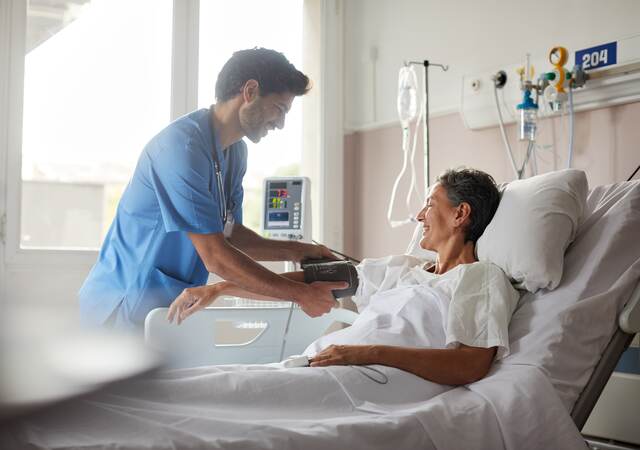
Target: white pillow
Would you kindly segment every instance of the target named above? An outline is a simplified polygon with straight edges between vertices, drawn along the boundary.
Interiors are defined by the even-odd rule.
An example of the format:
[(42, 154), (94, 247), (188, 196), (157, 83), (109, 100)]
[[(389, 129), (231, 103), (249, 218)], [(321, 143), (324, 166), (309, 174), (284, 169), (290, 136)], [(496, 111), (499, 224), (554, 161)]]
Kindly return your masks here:
[(575, 237), (585, 209), (588, 185), (585, 173), (579, 170), (569, 169), (544, 174), (527, 179), (514, 181), (508, 184), (502, 193), (500, 204), (494, 217), (477, 243), (476, 252), (479, 260), (492, 262), (502, 268), (515, 284), (517, 288), (533, 292), (541, 288), (554, 289), (562, 279), (564, 253)]

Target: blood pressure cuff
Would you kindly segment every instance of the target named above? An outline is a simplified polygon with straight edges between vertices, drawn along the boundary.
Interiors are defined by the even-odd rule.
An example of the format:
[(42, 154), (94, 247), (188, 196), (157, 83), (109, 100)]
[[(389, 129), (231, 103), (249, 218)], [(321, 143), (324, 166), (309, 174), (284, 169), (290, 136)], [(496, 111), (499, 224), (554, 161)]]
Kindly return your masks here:
[(354, 265), (348, 261), (320, 260), (305, 260), (301, 265), (303, 270), (305, 283), (311, 283), (317, 281), (343, 281), (348, 283), (348, 287), (344, 289), (333, 290), (332, 293), (336, 299), (351, 296), (355, 294), (359, 284), (358, 274)]

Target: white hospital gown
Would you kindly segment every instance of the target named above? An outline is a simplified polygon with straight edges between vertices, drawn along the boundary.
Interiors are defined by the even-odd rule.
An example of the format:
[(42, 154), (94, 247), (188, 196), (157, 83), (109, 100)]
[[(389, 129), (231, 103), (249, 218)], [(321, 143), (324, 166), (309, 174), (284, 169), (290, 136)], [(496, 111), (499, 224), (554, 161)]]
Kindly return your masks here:
[(426, 272), (424, 260), (405, 255), (366, 259), (357, 267), (360, 285), (353, 298), (360, 315), (351, 327), (324, 336), (314, 342), (306, 349), (305, 354), (312, 355), (332, 344), (393, 345), (412, 347), (445, 348), (455, 348), (461, 344), (482, 348), (497, 347), (496, 360), (509, 355), (508, 325), (520, 297), (500, 268), (488, 262), (461, 264), (441, 275)]

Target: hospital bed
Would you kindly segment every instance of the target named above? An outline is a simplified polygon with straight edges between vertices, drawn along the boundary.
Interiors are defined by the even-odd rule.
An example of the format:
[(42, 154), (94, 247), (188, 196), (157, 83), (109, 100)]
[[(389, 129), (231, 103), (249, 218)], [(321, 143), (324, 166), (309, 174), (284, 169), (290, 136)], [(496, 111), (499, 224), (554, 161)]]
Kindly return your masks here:
[[(217, 308), (206, 308), (180, 326), (170, 326), (166, 319), (168, 308), (156, 308), (148, 314), (145, 324), (145, 340), (157, 351), (169, 356), (165, 363), (165, 368), (184, 368), (220, 364), (254, 364), (275, 362), (292, 355), (301, 354), (308, 345), (335, 323), (350, 325), (357, 318), (357, 313), (346, 309), (335, 309), (319, 318), (311, 318), (297, 308), (293, 309), (288, 331), (287, 324), (289, 308), (283, 307), (221, 307)], [(640, 332), (640, 281), (636, 286), (618, 317), (618, 326), (603, 352), (588, 381), (571, 411), (571, 415), (578, 429), (582, 429), (624, 351), (628, 348), (636, 333)], [(246, 343), (216, 344), (216, 325), (223, 322), (263, 324), (258, 335)]]
[[(588, 200), (588, 216), (565, 257), (565, 272), (562, 283), (556, 290), (525, 294), (512, 320), (510, 332), (515, 353), (512, 358), (514, 365), (525, 364), (538, 366), (549, 378), (569, 411), (577, 429), (582, 429), (622, 354), (640, 328), (640, 244), (637, 239), (640, 228), (640, 183), (621, 183), (614, 185), (598, 187), (590, 192)], [(166, 323), (166, 309), (153, 310), (147, 318), (145, 332), (147, 342), (154, 347), (166, 351), (171, 357), (169, 365), (173, 367), (189, 367), (199, 365), (216, 364), (272, 362), (283, 356), (301, 353), (307, 345), (333, 322), (352, 323), (356, 314), (339, 308), (318, 319), (310, 319), (298, 309), (294, 309), (285, 345), (282, 345), (288, 309), (268, 308), (249, 309), (235, 308), (209, 308), (177, 327)], [(215, 345), (215, 323), (226, 320), (239, 322), (257, 320), (268, 323), (263, 332), (250, 342), (240, 345)], [(545, 310), (550, 317), (555, 316), (569, 325), (566, 330), (552, 333), (538, 332), (535, 327), (547, 320), (540, 313)], [(538, 353), (517, 350), (538, 340), (549, 347)], [(636, 211), (633, 225), (617, 220), (621, 216), (628, 219), (632, 210)], [(571, 349), (582, 345), (586, 348), (576, 352)], [(563, 367), (563, 359), (571, 361)], [(587, 326), (592, 332), (585, 333)]]
[[(311, 320), (294, 308), (284, 348), (282, 344), (289, 308), (213, 308), (195, 314), (179, 326), (166, 323), (166, 310), (153, 311), (147, 318), (145, 333), (149, 344), (168, 353), (170, 366), (190, 368), (168, 371), (65, 407), (64, 413), (38, 417), (21, 429), (22, 437), (35, 448), (288, 448), (414, 449), (437, 450), (467, 448), (508, 449), (585, 448), (585, 441), (579, 432), (630, 337), (640, 329), (640, 238), (640, 182), (597, 187), (590, 192), (586, 217), (565, 256), (562, 282), (554, 289), (524, 294), (514, 314), (509, 327), (511, 354), (494, 365), (487, 376), (474, 384), (443, 389), (435, 396), (424, 395), (434, 384), (393, 368), (384, 369), (392, 381), (384, 386), (373, 383), (348, 366), (284, 369), (256, 363), (274, 362), (283, 355), (299, 353), (334, 321), (350, 323), (358, 316), (337, 308), (328, 316)], [(261, 333), (242, 345), (227, 346), (216, 340), (216, 324), (235, 322), (259, 324)], [(226, 363), (220, 366), (194, 367), (214, 363)]]

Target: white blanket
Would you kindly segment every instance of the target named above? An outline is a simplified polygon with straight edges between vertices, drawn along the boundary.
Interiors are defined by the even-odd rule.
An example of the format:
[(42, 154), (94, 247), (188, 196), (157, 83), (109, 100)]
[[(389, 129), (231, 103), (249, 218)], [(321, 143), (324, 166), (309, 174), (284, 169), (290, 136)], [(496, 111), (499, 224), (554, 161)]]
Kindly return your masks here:
[[(1, 448), (22, 448), (28, 443), (34, 448), (77, 448), (156, 449), (187, 448), (290, 449), (303, 448), (307, 450), (334, 448), (365, 449), (539, 449), (544, 448), (583, 449), (584, 443), (550, 384), (538, 370), (530, 367), (497, 367), (492, 375), (471, 386), (448, 389), (395, 369), (383, 368), (389, 379), (388, 385), (376, 385), (349, 367), (279, 369), (265, 366), (216, 366), (167, 372), (71, 404), (60, 414), (43, 414), (30, 420), (0, 440)], [(376, 390), (375, 394), (363, 396), (368, 386)]]
[[(555, 391), (539, 369), (527, 366), (506, 366), (497, 362), (490, 376), (470, 386), (455, 388), (436, 384), (394, 368), (374, 366), (388, 376), (388, 383), (383, 385), (374, 382), (352, 367), (344, 366), (286, 369), (272, 365), (238, 366), (216, 366), (163, 372), (151, 378), (136, 381), (66, 406), (63, 415), (55, 411), (32, 418), (2, 437), (0, 448), (24, 447), (27, 443), (36, 448), (183, 448), (226, 448), (323, 449), (330, 448), (369, 449), (497, 449), (584, 448), (584, 443)], [(423, 289), (400, 289), (401, 294), (424, 301), (428, 295)], [(433, 332), (435, 341), (442, 341), (442, 323), (439, 330), (423, 330), (428, 335)]]

